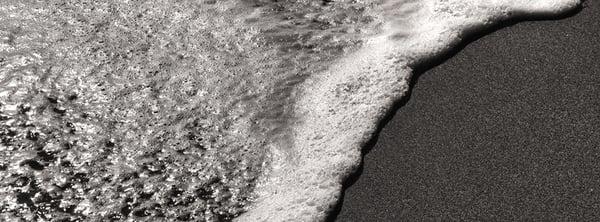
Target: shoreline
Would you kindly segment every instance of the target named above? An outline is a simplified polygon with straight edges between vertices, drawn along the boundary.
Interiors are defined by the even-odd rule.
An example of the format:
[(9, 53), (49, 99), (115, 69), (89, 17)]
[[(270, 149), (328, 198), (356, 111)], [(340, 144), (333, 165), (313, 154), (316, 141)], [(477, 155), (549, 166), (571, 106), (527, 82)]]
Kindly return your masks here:
[[(274, 170), (258, 192), (260, 196), (252, 207), (244, 214), (240, 216), (239, 221), (268, 220), (319, 220), (328, 218), (330, 210), (338, 202), (345, 178), (357, 169), (361, 161), (361, 149), (378, 131), (378, 124), (387, 117), (395, 103), (408, 91), (414, 67), (450, 53), (464, 41), (463, 37), (471, 35), (479, 30), (490, 30), (492, 24), (523, 17), (546, 17), (552, 15), (559, 17), (575, 9), (574, 0), (562, 0), (552, 4), (543, 4), (534, 7), (522, 2), (501, 4), (479, 5), (474, 3), (464, 8), (452, 2), (428, 5), (406, 16), (403, 24), (395, 22), (396, 17), (384, 17), (385, 21), (391, 24), (381, 35), (374, 38), (354, 55), (341, 59), (320, 75), (306, 81), (307, 94), (302, 96), (297, 105), (302, 120), (296, 128), (294, 143), (294, 164), (283, 158), (273, 159)], [(408, 36), (405, 28), (415, 24), (426, 24), (409, 30)], [(392, 8), (393, 12), (403, 12), (404, 8)], [(449, 8), (455, 13), (442, 13)], [(407, 8), (419, 5), (402, 5)]]
[[(593, 46), (600, 45), (596, 34), (600, 29), (593, 21), (597, 21), (600, 8), (598, 3), (586, 2), (587, 7), (573, 17), (550, 21), (524, 22), (498, 30), (470, 44), (454, 57), (418, 78), (410, 100), (398, 110), (396, 114), (381, 131), (378, 141), (364, 158), (364, 166), (361, 176), (347, 190), (337, 219), (341, 221), (355, 221), (374, 220), (378, 221), (444, 219), (466, 220), (473, 219), (523, 219), (532, 213), (522, 212), (510, 217), (508, 208), (528, 208), (525, 203), (534, 205), (541, 200), (552, 199), (550, 190), (543, 194), (535, 195), (520, 194), (533, 201), (518, 202), (519, 197), (510, 198), (494, 192), (505, 192), (534, 187), (541, 184), (526, 180), (544, 179), (552, 181), (553, 177), (522, 175), (513, 180), (506, 176), (512, 173), (517, 175), (531, 168), (544, 172), (549, 168), (561, 172), (560, 168), (532, 166), (536, 163), (552, 161), (553, 154), (546, 152), (545, 147), (574, 146), (581, 144), (566, 141), (556, 135), (587, 132), (592, 135), (598, 135), (598, 129), (577, 127), (569, 128), (570, 124), (562, 120), (581, 121), (587, 118), (598, 123), (598, 117), (585, 113), (600, 109), (593, 94), (598, 92), (593, 77), (594, 73), (600, 73), (600, 68), (589, 63), (594, 61)], [(573, 107), (564, 114), (560, 114), (561, 103), (551, 104), (552, 100), (576, 101)], [(580, 152), (593, 150), (593, 144), (600, 144), (597, 140), (586, 141), (583, 148), (568, 150), (575, 156)], [(581, 171), (596, 170), (593, 162), (584, 162), (589, 165), (569, 170)], [(486, 181), (505, 185), (498, 187), (486, 186)], [(572, 85), (561, 87), (560, 83), (566, 80), (573, 81)], [(556, 125), (545, 126), (547, 119), (554, 120)], [(524, 183), (515, 188), (503, 183), (513, 184), (519, 182)], [(530, 206), (531, 210), (541, 211), (541, 206)], [(570, 70), (584, 74), (568, 76)], [(543, 112), (536, 112), (536, 107), (546, 106)], [(517, 158), (528, 153), (533, 153), (524, 160)], [(509, 132), (512, 130), (531, 132), (521, 134)], [(493, 167), (507, 167), (511, 170), (497, 170)], [(581, 178), (592, 179), (593, 175), (583, 175)], [(502, 148), (506, 148), (504, 153), (494, 153)], [(559, 203), (550, 208), (562, 209)], [(518, 144), (527, 144), (535, 148), (523, 147)], [(564, 164), (575, 162), (554, 160)], [(556, 186), (569, 185), (557, 181)], [(549, 136), (539, 129), (550, 131)], [(581, 94), (581, 87), (589, 90)], [(531, 110), (521, 108), (531, 105)], [(476, 206), (464, 207), (474, 202)], [(547, 118), (536, 119), (536, 115)], [(496, 139), (495, 134), (504, 135)], [(470, 183), (460, 183), (468, 179)], [(489, 178), (494, 175), (499, 178)], [(569, 210), (558, 211), (564, 213)]]

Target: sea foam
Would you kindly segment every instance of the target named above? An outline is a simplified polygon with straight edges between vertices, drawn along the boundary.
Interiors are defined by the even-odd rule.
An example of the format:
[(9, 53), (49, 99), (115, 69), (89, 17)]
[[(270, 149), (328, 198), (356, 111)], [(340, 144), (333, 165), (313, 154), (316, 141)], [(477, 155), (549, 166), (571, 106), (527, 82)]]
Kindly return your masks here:
[(555, 16), (577, 7), (579, 0), (355, 0), (318, 1), (314, 0), (241, 0), (55, 1), (14, 0), (0, 4), (0, 220), (50, 221), (55, 220), (80, 221), (133, 220), (156, 221), (314, 221), (323, 220), (339, 199), (343, 180), (360, 164), (361, 148), (372, 136), (385, 113), (406, 94), (413, 69), (430, 59), (445, 53), (470, 34), (508, 19), (530, 16)]
[(303, 84), (300, 99), (295, 105), (296, 114), (299, 121), (293, 130), (293, 152), (284, 153), (272, 161), (274, 169), (258, 190), (259, 197), (249, 211), (240, 217), (240, 221), (322, 221), (339, 199), (343, 181), (360, 164), (361, 148), (373, 135), (379, 122), (398, 100), (406, 94), (413, 69), (429, 59), (447, 52), (469, 35), (493, 26), (508, 19), (517, 19), (532, 16), (555, 16), (573, 9), (581, 3), (577, 0), (523, 0), (517, 1), (499, 0), (383, 0), (372, 10), (382, 22), (379, 33), (369, 37), (359, 50), (338, 60), (325, 71), (312, 76)]

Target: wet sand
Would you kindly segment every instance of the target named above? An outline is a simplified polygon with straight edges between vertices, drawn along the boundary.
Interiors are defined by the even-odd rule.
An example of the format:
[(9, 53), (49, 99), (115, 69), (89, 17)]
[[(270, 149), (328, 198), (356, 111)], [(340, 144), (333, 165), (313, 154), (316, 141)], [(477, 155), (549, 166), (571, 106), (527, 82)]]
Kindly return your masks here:
[(541, 221), (590, 220), (600, 217), (600, 24), (600, 2), (587, 1), (583, 10), (571, 17), (555, 21), (524, 22), (501, 29), (477, 40), (440, 65), (418, 76), (410, 97), (384, 126), (375, 144), (368, 148), (359, 176), (349, 182), (337, 220), (342, 221), (425, 221), (438, 220), (497, 221), (528, 220)]

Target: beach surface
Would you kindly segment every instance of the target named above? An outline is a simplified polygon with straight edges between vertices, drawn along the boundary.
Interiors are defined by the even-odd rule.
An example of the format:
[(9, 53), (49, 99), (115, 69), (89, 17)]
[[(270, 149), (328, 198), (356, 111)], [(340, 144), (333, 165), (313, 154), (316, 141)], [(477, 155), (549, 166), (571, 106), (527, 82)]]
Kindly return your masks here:
[[(339, 202), (344, 181), (360, 167), (363, 151), (393, 111), (410, 101), (409, 92), (421, 73), (452, 56), (467, 44), (512, 19), (561, 17), (579, 7), (581, 0), (489, 0), (273, 1), (263, 0), (159, 1), (39, 1), (17, 0), (0, 7), (0, 221), (324, 221)], [(505, 47), (498, 48), (488, 62), (465, 60), (469, 65), (479, 64), (476, 77), (443, 75), (441, 81), (423, 85), (434, 99), (422, 99), (427, 104), (443, 110), (426, 116), (431, 123), (423, 123), (421, 110), (431, 110), (425, 107), (416, 107), (417, 117), (400, 115), (402, 128), (413, 132), (394, 134), (414, 142), (414, 156), (406, 154), (407, 146), (394, 141), (396, 155), (443, 169), (423, 178), (446, 178), (448, 184), (462, 162), (439, 165), (440, 161), (460, 159), (460, 154), (508, 159), (512, 153), (502, 153), (507, 147), (505, 140), (539, 128), (562, 140), (577, 138), (568, 127), (595, 126), (593, 112), (586, 120), (572, 119), (567, 108), (558, 114), (552, 113), (540, 124), (523, 129), (534, 120), (521, 120), (513, 116), (549, 115), (536, 109), (553, 110), (572, 101), (589, 101), (592, 88), (568, 79), (573, 72), (551, 70), (540, 76), (534, 75), (536, 66), (549, 66), (546, 60), (527, 61), (527, 57), (498, 63), (497, 53), (515, 56)], [(546, 95), (562, 89), (580, 88), (579, 100), (542, 101), (535, 97), (515, 105), (474, 100), (485, 98), (509, 103), (539, 91), (536, 84), (531, 90), (511, 89), (507, 86), (538, 83), (541, 78)], [(483, 64), (507, 64), (516, 67), (506, 81), (516, 79), (519, 83), (496, 83)], [(466, 175), (490, 175), (484, 166), (466, 171)], [(431, 138), (443, 147), (437, 157), (422, 150), (433, 150)], [(556, 36), (557, 42), (542, 42), (539, 47), (554, 47), (567, 41)], [(555, 82), (547, 82), (546, 74), (567, 73)], [(528, 174), (510, 171), (510, 175), (525, 180)], [(479, 139), (471, 144), (457, 132)], [(466, 120), (479, 119), (489, 122), (479, 126)], [(490, 111), (474, 117), (470, 109)], [(498, 129), (514, 130), (494, 138)], [(560, 92), (547, 98), (561, 98), (569, 93)], [(528, 52), (547, 52), (516, 45)], [(510, 113), (512, 107), (522, 107), (517, 114)], [(516, 145), (541, 143), (522, 140)], [(503, 120), (514, 125), (492, 125)], [(557, 50), (563, 64), (565, 51)], [(496, 91), (506, 93), (505, 97), (489, 93)], [(461, 108), (465, 99), (473, 104)], [(398, 172), (416, 172), (401, 167)], [(473, 72), (459, 65), (459, 71)], [(576, 103), (566, 105), (582, 110)], [(428, 196), (415, 191), (417, 198)], [(567, 129), (557, 133), (548, 129)], [(478, 148), (470, 152), (465, 146)]]
[(339, 213), (336, 221), (425, 221), (436, 220), (479, 221), (500, 220), (585, 221), (600, 217), (600, 64), (598, 60), (600, 56), (600, 2), (587, 0), (581, 12), (560, 20), (524, 22), (502, 28), (471, 43), (448, 60), (417, 77), (410, 98), (398, 110), (381, 131), (375, 145), (367, 148), (363, 166), (357, 176), (348, 183)]

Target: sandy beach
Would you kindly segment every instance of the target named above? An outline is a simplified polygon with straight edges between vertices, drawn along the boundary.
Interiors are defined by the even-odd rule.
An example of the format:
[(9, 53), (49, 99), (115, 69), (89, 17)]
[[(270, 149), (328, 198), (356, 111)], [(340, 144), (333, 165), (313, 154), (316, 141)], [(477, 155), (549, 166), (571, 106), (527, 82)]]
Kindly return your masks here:
[(581, 12), (560, 20), (523, 22), (500, 29), (469, 44), (448, 60), (418, 76), (410, 97), (384, 126), (373, 146), (367, 148), (363, 166), (358, 174), (348, 182), (341, 209), (330, 219), (340, 221), (521, 221), (584, 221), (600, 217), (600, 65), (600, 22), (600, 1), (587, 1)]

